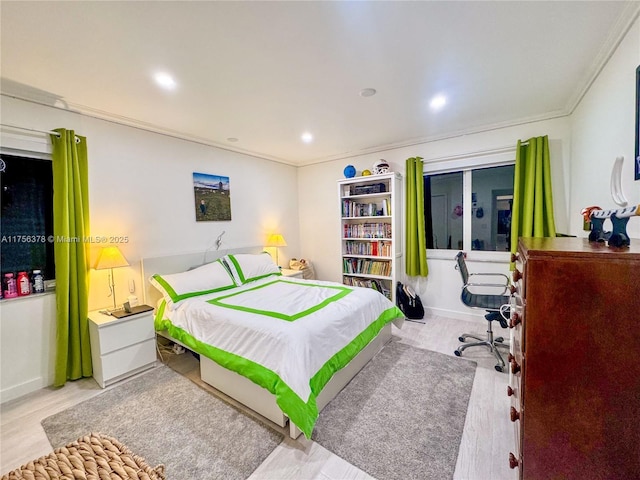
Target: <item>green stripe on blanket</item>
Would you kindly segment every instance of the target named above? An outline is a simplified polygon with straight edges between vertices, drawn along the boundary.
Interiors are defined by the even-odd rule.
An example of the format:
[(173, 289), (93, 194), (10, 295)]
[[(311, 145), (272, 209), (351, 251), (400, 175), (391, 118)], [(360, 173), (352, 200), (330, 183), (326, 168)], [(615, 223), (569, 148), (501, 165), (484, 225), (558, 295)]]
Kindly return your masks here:
[(335, 373), (347, 365), (380, 331), (388, 323), (395, 319), (404, 317), (403, 313), (395, 306), (386, 310), (371, 324), (353, 340), (326, 362), (310, 380), (311, 394), (307, 402), (303, 400), (273, 371), (259, 364), (245, 358), (209, 345), (198, 340), (182, 329), (173, 325), (168, 319), (164, 319), (165, 302), (163, 301), (156, 315), (155, 322), (155, 330), (165, 330), (174, 338), (196, 352), (202, 354), (224, 367), (244, 376), (275, 395), (277, 404), (293, 423), (309, 438), (319, 414), (316, 402), (316, 398)]

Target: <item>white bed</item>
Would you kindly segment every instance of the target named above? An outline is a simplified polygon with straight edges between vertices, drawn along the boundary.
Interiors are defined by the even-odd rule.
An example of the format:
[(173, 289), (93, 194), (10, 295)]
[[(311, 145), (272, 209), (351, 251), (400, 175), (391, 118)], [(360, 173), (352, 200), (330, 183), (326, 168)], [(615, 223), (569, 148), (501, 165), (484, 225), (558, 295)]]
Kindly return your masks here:
[[(284, 278), (273, 272), (247, 279), (241, 274), (252, 271), (247, 267), (241, 267), (236, 260), (252, 260), (261, 249), (248, 247), (225, 257), (225, 267), (234, 262), (238, 269), (230, 268), (237, 281), (233, 286), (199, 293), (173, 297), (174, 301), (145, 282), (145, 303), (157, 306), (156, 327), (164, 330), (159, 333), (200, 354), (201, 379), (282, 427), (289, 423), (290, 436), (295, 439), (302, 431), (309, 437), (318, 413), (385, 344), (391, 337), (391, 319), (401, 323), (401, 312), (380, 295), (367, 289), (353, 289), (336, 283)], [(184, 272), (201, 264), (204, 259), (201, 254), (142, 259), (142, 271), (145, 279), (155, 273), (169, 280), (175, 272)], [(251, 380), (235, 371), (245, 372)], [(221, 257), (228, 252), (220, 252), (217, 256)], [(207, 261), (213, 261), (214, 254)]]

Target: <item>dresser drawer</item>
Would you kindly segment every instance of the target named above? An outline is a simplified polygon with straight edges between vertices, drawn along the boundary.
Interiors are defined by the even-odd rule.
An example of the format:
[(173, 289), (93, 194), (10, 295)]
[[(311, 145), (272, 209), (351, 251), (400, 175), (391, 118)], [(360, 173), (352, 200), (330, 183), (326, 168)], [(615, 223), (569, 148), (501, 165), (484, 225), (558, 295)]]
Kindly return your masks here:
[(523, 384), (521, 380), (521, 372), (513, 373), (509, 364), (509, 384), (507, 390), (510, 401), (510, 407), (508, 413), (512, 427), (513, 440), (511, 444), (509, 459), (510, 468), (518, 470), (522, 470), (522, 435), (525, 409), (522, 399), (523, 392), (522, 388)]
[(510, 317), (509, 322), (510, 332), (510, 336), (512, 339), (512, 346), (511, 351), (514, 355), (523, 353), (524, 347), (524, 333), (525, 311), (522, 301), (517, 295), (514, 295), (511, 300)]
[(108, 353), (113, 352), (127, 346), (147, 340), (155, 338), (153, 319), (152, 314), (141, 314), (99, 325), (98, 348), (98, 354), (102, 356)]
[[(521, 426), (522, 418), (512, 423), (512, 429), (513, 439), (509, 453), (509, 460), (510, 468), (515, 469), (521, 469), (522, 465), (522, 448), (521, 444), (522, 434), (522, 430)], [(511, 407), (517, 410), (522, 417), (523, 413), (515, 399), (512, 399), (511, 403)]]
[(100, 383), (108, 384), (119, 379), (118, 377), (131, 373), (138, 369), (155, 363), (156, 357), (156, 344), (155, 337), (143, 342), (128, 346), (117, 351), (112, 352), (101, 357), (101, 379), (97, 380)]
[(526, 266), (522, 255), (519, 251), (518, 254), (512, 256), (512, 260), (515, 264), (515, 268), (511, 274), (512, 288), (512, 292), (523, 299), (526, 298), (526, 290), (524, 282), (525, 270)]

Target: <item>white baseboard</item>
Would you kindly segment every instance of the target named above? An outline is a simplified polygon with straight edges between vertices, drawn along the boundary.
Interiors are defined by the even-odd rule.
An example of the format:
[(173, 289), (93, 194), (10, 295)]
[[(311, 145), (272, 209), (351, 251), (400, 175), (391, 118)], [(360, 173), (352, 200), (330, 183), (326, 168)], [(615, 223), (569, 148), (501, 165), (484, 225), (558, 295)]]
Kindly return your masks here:
[(453, 310), (429, 307), (425, 307), (425, 312), (431, 315), (449, 318), (459, 320), (469, 321), (476, 322), (484, 324), (486, 321), (483, 314), (479, 311), (478, 313), (470, 313)]
[(0, 404), (2, 404), (49, 386), (49, 384), (42, 376), (5, 389), (0, 391)]

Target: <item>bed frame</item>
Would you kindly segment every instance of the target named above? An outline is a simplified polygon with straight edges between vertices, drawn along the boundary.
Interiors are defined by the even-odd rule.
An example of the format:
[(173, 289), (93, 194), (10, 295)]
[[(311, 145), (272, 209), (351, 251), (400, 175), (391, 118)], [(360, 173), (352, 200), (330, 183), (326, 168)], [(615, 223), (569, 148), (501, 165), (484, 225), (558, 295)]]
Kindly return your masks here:
[[(200, 374), (203, 381), (283, 428), (289, 423), (289, 436), (295, 440), (302, 432), (284, 414), (277, 405), (273, 394), (244, 377), (219, 365), (203, 355), (200, 355)], [(246, 247), (239, 249), (209, 252), (205, 256), (202, 252), (162, 257), (148, 258), (141, 259), (141, 270), (144, 282), (144, 303), (156, 307), (162, 295), (149, 283), (149, 277), (155, 273), (162, 274), (178, 273), (214, 260), (228, 253), (260, 253), (264, 247)], [(346, 366), (334, 375), (316, 399), (319, 412), (320, 412), (383, 347), (391, 338), (391, 325), (387, 324), (375, 338)], [(170, 336), (166, 331), (158, 332), (158, 334), (188, 349), (185, 345)]]

